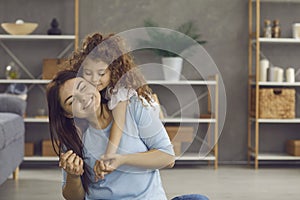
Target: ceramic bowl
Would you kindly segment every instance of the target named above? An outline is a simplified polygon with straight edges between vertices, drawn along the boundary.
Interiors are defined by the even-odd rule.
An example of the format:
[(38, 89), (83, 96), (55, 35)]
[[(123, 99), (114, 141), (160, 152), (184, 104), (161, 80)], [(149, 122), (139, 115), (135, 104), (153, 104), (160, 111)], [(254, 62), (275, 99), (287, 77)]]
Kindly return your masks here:
[(12, 35), (27, 35), (33, 32), (38, 26), (38, 24), (36, 23), (23, 23), (19, 24), (15, 23), (2, 23), (1, 25), (4, 30), (8, 33)]

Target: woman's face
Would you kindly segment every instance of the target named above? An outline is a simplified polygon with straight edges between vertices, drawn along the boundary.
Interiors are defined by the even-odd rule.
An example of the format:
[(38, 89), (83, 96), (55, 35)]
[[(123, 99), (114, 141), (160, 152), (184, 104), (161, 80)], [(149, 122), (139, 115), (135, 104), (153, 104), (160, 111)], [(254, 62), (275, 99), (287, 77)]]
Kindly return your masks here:
[(98, 112), (100, 108), (100, 106), (101, 100), (99, 91), (92, 85), (84, 79), (79, 77), (68, 80), (61, 87), (59, 91), (60, 101), (61, 106), (65, 110), (69, 117), (86, 118), (90, 116), (94, 116), (96, 112)]
[(108, 68), (108, 64), (102, 61), (95, 61), (91, 59), (88, 58), (84, 60), (83, 67), (83, 78), (84, 78), (96, 87), (97, 87), (98, 91), (100, 91), (107, 87), (109, 85), (110, 81), (111, 72), (110, 71)]

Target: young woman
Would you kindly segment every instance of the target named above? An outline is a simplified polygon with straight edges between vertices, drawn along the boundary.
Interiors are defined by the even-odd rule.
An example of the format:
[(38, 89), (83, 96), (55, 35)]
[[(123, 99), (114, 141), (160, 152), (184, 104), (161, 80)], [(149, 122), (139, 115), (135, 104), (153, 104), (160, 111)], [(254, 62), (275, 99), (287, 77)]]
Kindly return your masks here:
[[(61, 73), (49, 84), (47, 95), (48, 99), (50, 123), (52, 138), (58, 138), (60, 146), (59, 152), (66, 150), (61, 156), (61, 166), (66, 170), (64, 182), (63, 193), (66, 198), (72, 199), (75, 197), (90, 199), (148, 199), (156, 196), (156, 199), (165, 199), (165, 195), (160, 180), (158, 170), (145, 170), (148, 169), (156, 169), (167, 166), (174, 161), (172, 146), (165, 131), (161, 122), (153, 116), (151, 106), (145, 107), (137, 97), (132, 97), (127, 109), (123, 136), (120, 142), (120, 147), (119, 155), (112, 157), (105, 158), (104, 161), (109, 160), (110, 165), (103, 168), (101, 163), (95, 171), (99, 173), (104, 171), (109, 172), (117, 168), (117, 170), (105, 176), (105, 179), (95, 181), (95, 175), (93, 170), (96, 160), (100, 158), (105, 152), (112, 123), (112, 112), (104, 105), (100, 106), (100, 93), (90, 84), (84, 78), (76, 78), (77, 74), (75, 71), (66, 71)], [(84, 118), (88, 121), (90, 125), (86, 131), (82, 134), (78, 132), (72, 117)], [(79, 177), (82, 173), (82, 179)]]
[[(97, 159), (105, 153), (112, 123), (112, 113), (107, 107), (107, 105), (102, 105), (100, 94), (91, 84), (84, 79), (77, 76), (77, 71), (61, 71), (48, 86), (47, 93), (51, 136), (54, 142), (59, 140), (59, 146), (60, 166), (64, 169), (63, 188), (63, 196), (67, 199), (131, 199), (154, 199), (162, 200), (167, 198), (162, 186), (158, 169), (163, 167), (172, 165), (174, 162), (174, 154), (171, 143), (165, 130), (157, 115), (151, 106), (145, 106), (137, 96), (131, 97), (127, 109), (123, 136), (120, 142), (120, 149), (117, 154), (105, 156), (99, 163), (96, 173), (106, 172), (104, 179), (99, 180), (95, 180), (95, 174), (93, 168)], [(85, 132), (81, 134), (74, 121), (74, 117), (87, 119), (89, 126)], [(207, 200), (207, 198), (201, 195), (196, 195), (192, 199), (195, 199)], [(183, 199), (191, 199), (185, 196), (176, 198)], [(109, 160), (109, 165), (104, 163)]]

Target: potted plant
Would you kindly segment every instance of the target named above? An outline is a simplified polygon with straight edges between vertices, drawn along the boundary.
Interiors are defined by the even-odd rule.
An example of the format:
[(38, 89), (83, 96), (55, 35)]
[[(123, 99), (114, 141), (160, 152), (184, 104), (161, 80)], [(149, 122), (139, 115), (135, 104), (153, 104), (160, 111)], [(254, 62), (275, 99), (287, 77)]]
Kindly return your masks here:
[[(148, 37), (149, 35), (149, 40), (145, 40), (141, 41), (144, 45), (148, 45), (160, 48), (151, 48), (150, 50), (154, 51), (158, 55), (162, 57), (162, 61), (165, 79), (172, 81), (179, 81), (182, 68), (183, 60), (179, 55), (181, 53), (186, 49), (195, 44), (196, 43), (191, 43), (187, 42), (187, 38), (184, 38), (187, 36), (191, 38), (199, 44), (203, 44), (207, 42), (199, 39), (201, 35), (198, 32), (193, 21), (189, 21), (184, 23), (177, 28), (173, 31), (166, 29), (147, 29)], [(156, 23), (149, 19), (144, 21), (144, 27), (160, 27)], [(172, 52), (164, 49), (169, 49), (173, 51)]]

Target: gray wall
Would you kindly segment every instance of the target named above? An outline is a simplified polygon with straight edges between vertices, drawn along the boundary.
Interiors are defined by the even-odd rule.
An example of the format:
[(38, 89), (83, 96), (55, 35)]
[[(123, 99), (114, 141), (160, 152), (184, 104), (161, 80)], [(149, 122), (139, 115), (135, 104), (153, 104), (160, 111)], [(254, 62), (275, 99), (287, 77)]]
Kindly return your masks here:
[[(247, 69), (248, 31), (248, 5), (246, 0), (127, 0), (81, 0), (80, 5), (80, 38), (83, 39), (86, 34), (97, 31), (108, 33), (112, 32), (116, 33), (143, 26), (143, 21), (149, 17), (164, 27), (173, 29), (187, 20), (194, 20), (207, 43), (204, 47), (214, 60), (220, 71), (225, 85), (227, 98), (227, 114), (225, 124), (219, 142), (220, 161), (224, 163), (245, 163), (247, 146), (247, 83), (248, 73)], [(73, 0), (61, 1), (12, 0), (8, 2), (4, 0), (0, 0), (0, 22), (13, 21), (20, 17), (28, 21), (38, 21), (40, 25), (36, 32), (42, 34), (46, 32), (53, 17), (58, 17), (63, 33), (73, 33)], [(30, 64), (37, 75), (41, 72), (41, 58), (37, 62), (36, 58), (55, 57), (57, 50), (67, 44), (56, 44), (56, 48), (52, 49), (53, 43), (29, 42), (22, 42), (20, 51), (20, 44), (8, 43), (25, 62)], [(262, 18), (280, 19), (284, 36), (291, 36), (291, 24), (296, 21), (300, 22), (299, 5), (291, 4), (273, 4), (269, 7), (261, 6), (264, 10)], [(262, 129), (271, 133), (262, 134), (262, 149), (283, 151), (284, 147), (282, 141), (288, 138), (293, 138), (297, 137), (294, 130), (296, 125), (287, 125), (283, 126), (275, 125), (263, 125)], [(284, 46), (282, 50), (275, 49), (273, 45), (266, 47), (266, 55), (271, 58), (273, 63), (280, 65), (299, 66), (299, 60), (295, 53), (299, 54), (299, 49), (293, 45)], [(1, 48), (0, 51), (0, 64), (3, 66), (11, 60)], [(31, 104), (41, 107), (45, 99), (31, 99)], [(147, 61), (149, 55), (141, 54), (136, 58), (142, 62)], [(0, 67), (0, 78), (4, 78), (4, 68)], [(37, 125), (33, 132), (39, 130), (41, 125)], [(190, 72), (184, 69), (184, 73), (193, 76)], [(33, 133), (30, 137), (37, 137)], [(0, 33), (5, 33), (1, 29)]]

